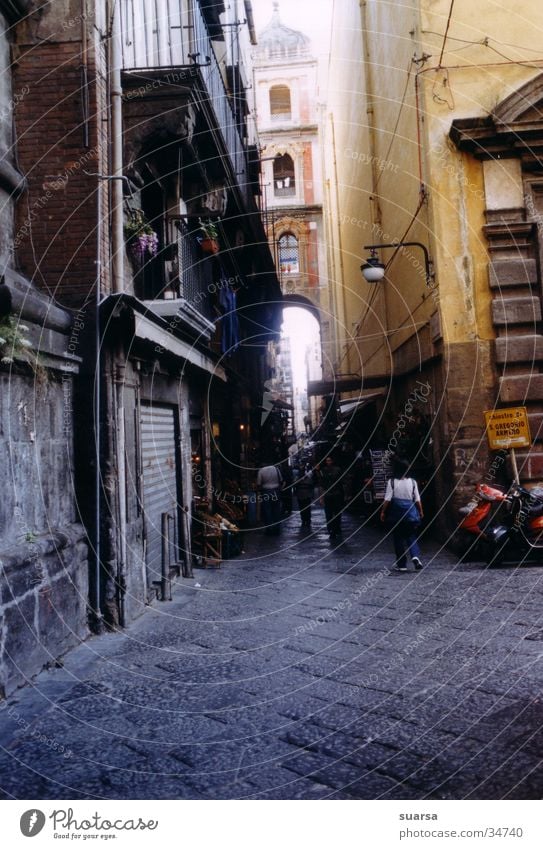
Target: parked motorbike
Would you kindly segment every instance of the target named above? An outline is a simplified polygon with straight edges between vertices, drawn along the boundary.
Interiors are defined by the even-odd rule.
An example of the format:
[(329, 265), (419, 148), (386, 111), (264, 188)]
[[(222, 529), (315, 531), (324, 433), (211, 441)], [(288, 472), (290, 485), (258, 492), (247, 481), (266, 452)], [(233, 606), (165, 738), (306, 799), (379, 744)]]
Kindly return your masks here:
[(543, 560), (543, 487), (536, 487), (529, 490), (514, 482), (508, 490), (485, 484), (478, 484), (474, 498), (461, 511), (464, 517), (460, 525), (462, 529), (476, 538), (476, 553), (490, 565), (498, 565), (504, 562), (522, 562), (526, 560)]

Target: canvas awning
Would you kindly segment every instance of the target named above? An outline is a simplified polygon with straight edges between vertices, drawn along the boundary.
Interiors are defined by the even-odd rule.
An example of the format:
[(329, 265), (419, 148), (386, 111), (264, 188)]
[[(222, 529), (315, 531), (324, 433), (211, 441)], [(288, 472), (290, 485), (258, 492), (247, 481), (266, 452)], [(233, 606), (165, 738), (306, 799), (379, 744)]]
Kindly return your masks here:
[(366, 406), (381, 397), (385, 396), (385, 388), (354, 399), (346, 399), (339, 403), (339, 414), (341, 418), (346, 418), (353, 415), (358, 412)]
[(309, 381), (307, 392), (308, 396), (335, 395), (343, 393), (356, 391), (361, 392), (363, 389), (367, 389), (380, 387), (384, 388), (390, 384), (391, 376), (383, 375), (375, 375), (364, 377), (357, 376), (337, 377), (329, 380)]

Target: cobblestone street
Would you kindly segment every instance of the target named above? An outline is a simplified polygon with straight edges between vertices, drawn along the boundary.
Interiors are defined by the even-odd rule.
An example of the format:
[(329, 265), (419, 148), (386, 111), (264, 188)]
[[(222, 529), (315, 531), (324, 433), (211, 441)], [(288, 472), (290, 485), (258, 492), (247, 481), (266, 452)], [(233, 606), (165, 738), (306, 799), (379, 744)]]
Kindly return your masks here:
[(542, 796), (543, 710), (541, 659), (543, 639), (543, 569), (539, 567), (485, 569), (481, 564), (461, 563), (428, 539), (423, 544), (425, 567), (420, 573), (389, 574), (392, 546), (377, 527), (361, 527), (357, 517), (345, 517), (343, 543), (331, 545), (323, 528), (323, 512), (315, 511), (314, 533), (301, 533), (297, 514), (289, 518), (279, 539), (255, 530), (247, 534), (244, 554), (217, 569), (195, 570), (194, 580), (178, 580), (172, 602), (156, 603), (128, 631), (88, 639), (64, 659), (64, 666), (42, 672), (33, 686), (20, 691), (2, 706), (0, 773), (4, 798), (295, 799), (534, 799)]

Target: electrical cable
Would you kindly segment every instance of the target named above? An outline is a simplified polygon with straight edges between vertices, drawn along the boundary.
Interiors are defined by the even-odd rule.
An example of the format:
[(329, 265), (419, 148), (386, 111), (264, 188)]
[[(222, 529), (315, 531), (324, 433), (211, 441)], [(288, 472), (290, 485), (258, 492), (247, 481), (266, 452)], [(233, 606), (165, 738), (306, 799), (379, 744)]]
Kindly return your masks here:
[[(517, 50), (535, 53), (541, 56), (541, 49), (536, 49), (510, 43), (506, 42), (499, 42), (489, 36), (476, 40), (470, 40), (448, 35), (449, 40), (460, 42), (466, 45), (473, 45), (488, 46), (489, 39), (505, 47), (510, 47)], [(443, 33), (430, 30), (423, 30), (422, 34), (434, 35), (443, 38)]]
[[(384, 163), (388, 162), (391, 149), (397, 136), (397, 132), (401, 116), (405, 102), (413, 65), (413, 60), (411, 60), (407, 71), (407, 78), (396, 121), (392, 134), (392, 136), (387, 150), (384, 157)], [(375, 189), (377, 189), (380, 180), (384, 172), (383, 168), (377, 178), (375, 185)]]
[(455, 0), (451, 0), (447, 22), (444, 36), (440, 55), (438, 63), (438, 68), (441, 68), (446, 43), (449, 29), (451, 22), (452, 14)]
[[(419, 214), (426, 199), (426, 193), (422, 187), (418, 205), (399, 242), (398, 246), (394, 251), (391, 257), (385, 267), (385, 273), (393, 262), (396, 256), (407, 236)], [(366, 320), (378, 292), (378, 287), (374, 287), (373, 291), (363, 315), (356, 324), (354, 333), (357, 333)], [(353, 342), (357, 337), (353, 337), (349, 342), (345, 343), (345, 347), (344, 352), (340, 360), (340, 364), (343, 362)], [(381, 345), (377, 350), (380, 350)]]

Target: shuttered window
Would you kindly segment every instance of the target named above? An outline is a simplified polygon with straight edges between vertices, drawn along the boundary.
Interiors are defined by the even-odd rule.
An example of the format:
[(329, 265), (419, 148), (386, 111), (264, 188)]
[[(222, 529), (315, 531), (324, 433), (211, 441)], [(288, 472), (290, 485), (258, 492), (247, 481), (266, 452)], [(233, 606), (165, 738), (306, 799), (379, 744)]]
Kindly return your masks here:
[(291, 100), (290, 89), (285, 85), (276, 85), (271, 88), (269, 93), (270, 101), (270, 113), (273, 120), (290, 120), (291, 116)]

